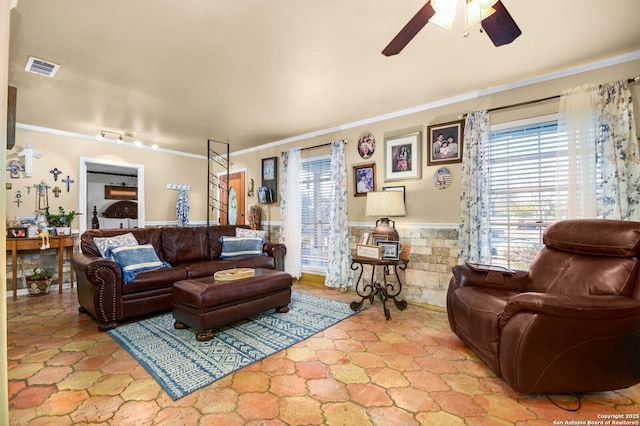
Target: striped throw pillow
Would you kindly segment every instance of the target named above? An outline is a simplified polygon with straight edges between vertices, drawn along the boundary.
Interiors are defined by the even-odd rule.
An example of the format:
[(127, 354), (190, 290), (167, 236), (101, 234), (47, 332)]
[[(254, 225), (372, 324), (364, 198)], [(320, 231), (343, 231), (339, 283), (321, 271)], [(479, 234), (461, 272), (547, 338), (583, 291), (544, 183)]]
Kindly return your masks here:
[(170, 267), (169, 264), (160, 260), (151, 244), (133, 246), (114, 246), (107, 251), (108, 255), (111, 255), (122, 271), (123, 275), (123, 283), (128, 283), (136, 278), (138, 272), (166, 267)]
[(249, 256), (257, 256), (266, 255), (263, 251), (263, 239), (260, 237), (242, 237), (222, 236), (219, 240), (222, 244), (222, 252), (220, 256), (221, 259), (234, 257)]

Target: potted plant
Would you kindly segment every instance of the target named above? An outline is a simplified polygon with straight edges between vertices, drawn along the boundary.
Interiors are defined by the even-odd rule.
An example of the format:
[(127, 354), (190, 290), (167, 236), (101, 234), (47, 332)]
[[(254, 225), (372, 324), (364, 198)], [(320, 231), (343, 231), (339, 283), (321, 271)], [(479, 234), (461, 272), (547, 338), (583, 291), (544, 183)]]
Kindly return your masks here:
[(27, 287), (30, 295), (36, 296), (49, 294), (51, 282), (53, 276), (52, 272), (46, 269), (34, 268), (32, 275), (24, 276), (27, 283)]
[(70, 235), (71, 231), (71, 224), (75, 217), (76, 216), (82, 214), (73, 210), (68, 212), (66, 212), (62, 206), (58, 206), (58, 214), (53, 214), (49, 212), (49, 207), (44, 208), (46, 222), (51, 226), (56, 229), (56, 235)]

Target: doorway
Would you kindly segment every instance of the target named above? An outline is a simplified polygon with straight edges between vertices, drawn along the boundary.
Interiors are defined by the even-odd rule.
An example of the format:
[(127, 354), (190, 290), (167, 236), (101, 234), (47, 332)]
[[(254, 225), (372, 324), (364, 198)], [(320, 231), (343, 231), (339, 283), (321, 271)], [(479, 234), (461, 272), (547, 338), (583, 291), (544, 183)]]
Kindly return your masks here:
[(79, 210), (82, 219), (79, 220), (79, 230), (81, 234), (88, 229), (92, 229), (90, 225), (93, 214), (93, 206), (88, 205), (89, 196), (88, 173), (92, 172), (120, 175), (134, 176), (138, 190), (137, 200), (138, 206), (138, 227), (143, 228), (145, 224), (144, 179), (144, 165), (81, 157), (79, 171)]
[[(229, 174), (229, 179), (228, 192), (221, 191), (220, 198), (221, 202), (220, 204), (221, 208), (219, 212), (219, 223), (222, 225), (245, 225), (245, 171), (237, 171)], [(227, 174), (219, 176), (220, 180), (224, 188), (227, 181)]]

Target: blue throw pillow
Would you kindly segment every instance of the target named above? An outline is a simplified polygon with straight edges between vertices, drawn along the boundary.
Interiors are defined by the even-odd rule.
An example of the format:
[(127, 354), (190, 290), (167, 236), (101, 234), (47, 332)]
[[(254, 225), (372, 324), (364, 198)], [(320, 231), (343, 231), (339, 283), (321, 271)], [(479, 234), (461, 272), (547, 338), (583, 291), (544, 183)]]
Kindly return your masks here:
[(136, 278), (137, 272), (167, 267), (171, 267), (169, 264), (160, 260), (151, 244), (133, 246), (114, 246), (107, 250), (107, 255), (112, 256), (114, 260), (122, 270), (124, 284), (128, 283)]
[(246, 256), (257, 256), (266, 255), (263, 251), (263, 240), (259, 237), (242, 237), (222, 236), (219, 240), (222, 244), (222, 252), (220, 256), (221, 259)]

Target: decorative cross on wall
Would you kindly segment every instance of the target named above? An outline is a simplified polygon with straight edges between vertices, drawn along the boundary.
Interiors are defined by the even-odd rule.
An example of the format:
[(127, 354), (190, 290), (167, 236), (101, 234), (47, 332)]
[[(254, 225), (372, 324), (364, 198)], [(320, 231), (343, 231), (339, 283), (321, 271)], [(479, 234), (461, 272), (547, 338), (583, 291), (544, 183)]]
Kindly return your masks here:
[(58, 175), (62, 174), (62, 173), (57, 167), (49, 171), (54, 177), (54, 181), (57, 181)]
[(54, 194), (57, 199), (62, 191), (59, 187), (55, 187), (52, 191)]
[(18, 205), (16, 206), (20, 207), (20, 204), (24, 201), (20, 198), (22, 198), (22, 193), (18, 190), (15, 195), (16, 200), (14, 202)]
[(66, 192), (70, 192), (70, 184), (76, 182), (73, 180), (71, 180), (69, 175), (65, 178), (67, 179), (62, 179), (62, 182), (65, 183), (66, 183)]

